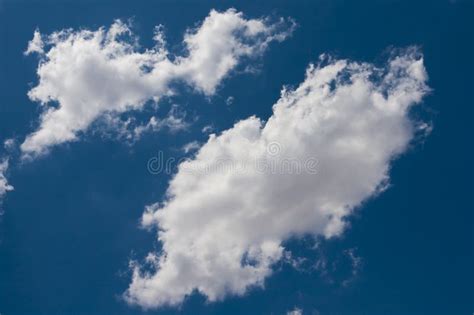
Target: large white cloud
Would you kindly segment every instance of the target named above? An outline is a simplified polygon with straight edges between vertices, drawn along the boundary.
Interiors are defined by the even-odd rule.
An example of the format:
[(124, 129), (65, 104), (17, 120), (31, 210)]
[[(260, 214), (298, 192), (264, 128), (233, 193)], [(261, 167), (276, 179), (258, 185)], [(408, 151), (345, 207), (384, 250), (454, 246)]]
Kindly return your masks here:
[(267, 19), (245, 19), (242, 13), (230, 9), (224, 12), (211, 11), (199, 27), (187, 31), (184, 38), (184, 43), (187, 50), (186, 56), (170, 57), (165, 45), (162, 27), (157, 27), (155, 36), (156, 46), (151, 49), (140, 51), (137, 38), (128, 26), (120, 21), (116, 21), (109, 29), (101, 28), (95, 31), (85, 30), (75, 31), (68, 29), (45, 36), (36, 31), (24, 54), (37, 53), (41, 55), (41, 61), (37, 70), (39, 82), (28, 94), (31, 100), (39, 102), (45, 106), (38, 130), (28, 136), (21, 146), (22, 153), (27, 156), (42, 154), (51, 146), (76, 139), (79, 132), (87, 129), (91, 123), (104, 113), (122, 113), (129, 110), (142, 108), (147, 101), (152, 100), (157, 101), (164, 96), (172, 94), (172, 83), (178, 81), (186, 82), (195, 89), (207, 95), (212, 95), (219, 84), (239, 62), (242, 58), (259, 56), (271, 41), (281, 41), (292, 32), (293, 25), (282, 20), (272, 23)]
[(282, 242), (292, 237), (308, 234), (330, 238), (341, 234), (345, 227), (344, 218), (363, 202), (388, 186), (390, 162), (404, 151), (415, 133), (417, 125), (408, 115), (411, 106), (420, 102), (428, 90), (422, 56), (412, 47), (391, 58), (384, 67), (378, 68), (373, 65), (342, 60), (330, 60), (308, 68), (305, 80), (294, 90), (283, 90), (282, 95), (273, 108), (273, 114), (266, 123), (254, 116), (240, 122), (220, 135), (212, 135), (193, 158), (180, 164), (176, 175), (169, 184), (165, 201), (148, 206), (141, 220), (144, 226), (157, 228), (162, 250), (158, 253), (150, 253), (147, 260), (154, 268), (145, 270), (139, 265), (135, 265), (132, 281), (125, 295), (128, 302), (148, 308), (179, 304), (194, 291), (201, 293), (210, 301), (220, 300), (227, 295), (242, 295), (252, 286), (263, 286), (265, 278), (272, 274), (272, 265), (283, 257), (284, 250)]

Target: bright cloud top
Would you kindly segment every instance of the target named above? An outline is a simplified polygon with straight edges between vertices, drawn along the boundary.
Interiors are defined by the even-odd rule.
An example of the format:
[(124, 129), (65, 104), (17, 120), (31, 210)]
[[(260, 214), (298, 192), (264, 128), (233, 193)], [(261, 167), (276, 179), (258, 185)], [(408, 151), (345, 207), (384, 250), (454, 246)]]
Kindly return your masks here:
[[(305, 80), (294, 90), (283, 90), (282, 95), (273, 108), (273, 114), (266, 123), (255, 117), (242, 120), (218, 136), (212, 135), (192, 159), (181, 164), (176, 175), (169, 183), (166, 201), (148, 206), (142, 218), (143, 226), (159, 228), (158, 238), (162, 245), (161, 253), (150, 253), (146, 261), (154, 266), (152, 270), (144, 271), (139, 266), (135, 266), (131, 284), (125, 295), (129, 302), (147, 308), (178, 305), (192, 292), (197, 291), (212, 301), (223, 299), (227, 295), (243, 295), (250, 287), (263, 286), (265, 278), (272, 274), (272, 265), (283, 257), (284, 249), (281, 243), (291, 237), (307, 234), (329, 238), (341, 234), (345, 227), (344, 218), (364, 201), (380, 192), (388, 185), (390, 162), (405, 150), (416, 132), (417, 124), (408, 117), (409, 107), (420, 102), (428, 90), (422, 56), (414, 49), (410, 49), (390, 59), (384, 68), (378, 68), (373, 65), (342, 60), (327, 60), (319, 66), (309, 66)], [(269, 167), (276, 161), (282, 165), (287, 161), (302, 166), (301, 170)], [(236, 165), (260, 165), (256, 167), (240, 168)], [(317, 158), (317, 174), (313, 171)], [(223, 161), (232, 167), (222, 167)]]
[[(38, 130), (28, 136), (21, 146), (22, 152), (26, 155), (36, 155), (44, 153), (52, 146), (76, 139), (79, 132), (86, 130), (92, 122), (105, 113), (121, 113), (131, 110), (141, 109), (148, 100), (157, 101), (164, 96), (172, 94), (172, 83), (178, 81), (185, 82), (195, 89), (207, 95), (213, 94), (218, 85), (243, 58), (257, 56), (264, 52), (270, 42), (284, 40), (292, 31), (293, 25), (281, 20), (271, 24), (268, 19), (245, 19), (242, 13), (230, 9), (224, 12), (211, 11), (199, 27), (187, 31), (183, 39), (188, 55), (171, 58), (166, 48), (162, 27), (157, 27), (154, 38), (156, 43), (155, 47), (139, 52), (138, 39), (127, 25), (118, 20), (107, 29), (101, 28), (95, 31), (85, 30), (75, 31), (68, 29), (45, 36), (36, 31), (24, 54), (37, 53), (41, 55), (41, 61), (38, 68), (39, 84), (27, 93), (31, 100), (39, 102), (45, 107)], [(54, 102), (58, 106), (46, 106)]]

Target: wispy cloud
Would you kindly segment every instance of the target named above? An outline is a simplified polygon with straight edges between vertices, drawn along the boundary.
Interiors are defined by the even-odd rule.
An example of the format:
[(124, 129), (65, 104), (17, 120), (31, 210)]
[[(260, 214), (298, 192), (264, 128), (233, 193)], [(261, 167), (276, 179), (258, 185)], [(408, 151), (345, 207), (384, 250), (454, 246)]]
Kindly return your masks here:
[(8, 191), (12, 191), (14, 189), (13, 186), (9, 185), (8, 182), (7, 178), (5, 177), (5, 173), (7, 170), (9, 165), (8, 160), (9, 159), (3, 159), (0, 163), (0, 214), (2, 213), (2, 209), (1, 208), (4, 196)]

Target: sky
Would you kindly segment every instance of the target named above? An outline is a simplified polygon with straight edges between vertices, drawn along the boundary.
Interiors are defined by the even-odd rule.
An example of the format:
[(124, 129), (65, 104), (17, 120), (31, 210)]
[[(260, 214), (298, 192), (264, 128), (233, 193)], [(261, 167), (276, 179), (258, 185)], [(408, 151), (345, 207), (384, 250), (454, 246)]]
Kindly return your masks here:
[(352, 1), (144, 1), (0, 0), (0, 297), (0, 314), (343, 314), (472, 314), (474, 307), (473, 271), (472, 96), (474, 2), (466, 0), (412, 1), (382, 0)]

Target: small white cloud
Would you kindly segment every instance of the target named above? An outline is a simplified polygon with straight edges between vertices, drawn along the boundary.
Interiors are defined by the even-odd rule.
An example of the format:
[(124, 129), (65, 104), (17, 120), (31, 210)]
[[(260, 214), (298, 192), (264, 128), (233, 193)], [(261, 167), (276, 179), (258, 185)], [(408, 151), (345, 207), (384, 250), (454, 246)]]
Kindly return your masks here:
[(194, 151), (200, 148), (201, 144), (197, 141), (193, 141), (184, 145), (182, 149), (185, 154), (190, 153), (188, 152)]
[[(156, 44), (154, 48), (141, 51), (138, 46), (138, 39), (133, 33), (129, 26), (118, 20), (107, 29), (103, 27), (95, 31), (87, 30), (75, 31), (68, 29), (45, 36), (36, 31), (25, 53), (41, 53), (41, 59), (37, 71), (39, 79), (38, 85), (29, 91), (28, 95), (31, 100), (41, 103), (44, 108), (38, 129), (27, 137), (21, 146), (24, 157), (42, 154), (54, 145), (76, 140), (79, 132), (87, 130), (94, 121), (105, 114), (116, 114), (142, 109), (146, 102), (152, 100), (156, 102), (166, 96), (174, 94), (171, 85), (177, 81), (185, 82), (195, 89), (207, 95), (212, 95), (225, 77), (245, 58), (251, 58), (261, 55), (272, 41), (283, 41), (291, 32), (293, 27), (282, 21), (271, 23), (266, 19), (246, 19), (241, 12), (231, 9), (224, 12), (212, 10), (199, 27), (187, 31), (184, 38), (187, 55), (170, 58), (170, 54), (165, 47), (165, 39), (162, 27), (156, 28), (154, 37)], [(55, 102), (55, 106), (47, 105)]]
[(173, 133), (187, 129), (189, 125), (185, 120), (185, 113), (180, 111), (176, 105), (174, 105), (168, 114), (164, 119), (160, 119), (155, 116), (151, 117), (147, 124), (138, 126), (134, 128), (134, 132), (135, 138), (139, 138), (144, 132), (151, 131), (155, 132), (166, 128)]
[(207, 125), (203, 127), (201, 131), (202, 131), (202, 133), (208, 134), (214, 132), (215, 130), (214, 126), (212, 125)]
[(146, 122), (140, 122), (133, 116), (125, 118), (109, 113), (102, 115), (95, 125), (95, 128), (91, 128), (94, 134), (96, 133), (107, 139), (111, 139), (122, 140), (131, 145), (140, 139), (144, 134), (152, 132), (159, 132), (165, 130), (172, 134), (177, 132), (186, 130), (190, 126), (191, 122), (186, 120), (186, 113), (179, 109), (177, 105), (173, 105), (167, 115), (162, 118), (155, 116), (151, 116)]
[(34, 32), (33, 40), (29, 41), (27, 49), (23, 54), (28, 55), (34, 53), (43, 54), (44, 52), (44, 43), (42, 39), (42, 36), (38, 29)]
[(255, 117), (242, 120), (218, 136), (212, 135), (193, 158), (180, 164), (177, 174), (170, 181), (165, 200), (147, 207), (142, 219), (142, 225), (159, 229), (158, 238), (162, 246), (154, 270), (144, 272), (136, 264), (130, 286), (125, 296), (128, 302), (147, 308), (181, 304), (186, 297), (196, 290), (210, 301), (220, 300), (229, 295), (244, 295), (250, 287), (263, 287), (265, 279), (272, 274), (273, 263), (285, 258), (284, 241), (292, 237), (309, 234), (329, 238), (340, 235), (345, 229), (345, 217), (350, 214), (366, 200), (380, 193), (382, 188), (387, 186), (391, 162), (405, 150), (416, 132), (416, 123), (409, 118), (409, 111), (428, 91), (422, 56), (414, 49), (410, 49), (388, 62), (383, 70), (369, 64), (338, 60), (330, 61), (325, 65), (309, 67), (304, 81), (294, 90), (283, 90), (281, 97), (273, 107), (273, 114), (266, 123)]
[(16, 145), (16, 140), (13, 138), (9, 138), (4, 141), (4, 148), (8, 151), (10, 151), (14, 149)]
[(4, 197), (8, 191), (12, 191), (14, 189), (13, 186), (9, 185), (8, 182), (7, 178), (5, 177), (5, 173), (7, 170), (9, 165), (8, 160), (9, 159), (3, 159), (0, 163), (0, 215), (2, 212), (1, 208), (2, 202)]
[(296, 307), (292, 310), (287, 312), (286, 314), (289, 315), (302, 315), (303, 313), (301, 309), (300, 308), (296, 308)]
[(231, 105), (232, 105), (234, 101), (234, 97), (233, 96), (229, 96), (226, 100), (226, 105), (230, 106)]
[(347, 286), (351, 284), (354, 280), (356, 280), (362, 267), (363, 261), (361, 257), (357, 255), (356, 250), (356, 248), (352, 248), (345, 250), (344, 253), (349, 259), (351, 267), (351, 274), (349, 278), (344, 280), (342, 283), (343, 286)]

